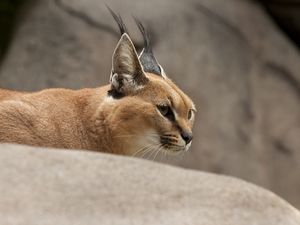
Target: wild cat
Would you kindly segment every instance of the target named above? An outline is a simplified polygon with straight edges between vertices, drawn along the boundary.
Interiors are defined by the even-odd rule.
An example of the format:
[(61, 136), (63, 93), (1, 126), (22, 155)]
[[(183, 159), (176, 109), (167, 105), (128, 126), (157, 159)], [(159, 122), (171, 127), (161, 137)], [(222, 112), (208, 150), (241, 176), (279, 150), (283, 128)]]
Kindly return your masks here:
[(110, 10), (118, 24), (121, 36), (113, 53), (112, 60), (112, 69), (110, 77), (110, 84), (98, 88), (77, 90), (63, 89), (46, 89), (35, 93), (22, 92), (0, 89), (0, 142), (5, 142), (47, 147), (74, 149), (83, 149), (127, 155), (139, 155), (150, 151), (158, 153), (176, 153), (189, 150), (192, 139), (192, 129), (196, 110), (192, 100), (169, 79), (162, 68), (154, 57), (148, 34), (142, 24), (137, 21), (138, 26), (143, 36), (144, 42), (144, 48), (139, 56), (120, 16)]

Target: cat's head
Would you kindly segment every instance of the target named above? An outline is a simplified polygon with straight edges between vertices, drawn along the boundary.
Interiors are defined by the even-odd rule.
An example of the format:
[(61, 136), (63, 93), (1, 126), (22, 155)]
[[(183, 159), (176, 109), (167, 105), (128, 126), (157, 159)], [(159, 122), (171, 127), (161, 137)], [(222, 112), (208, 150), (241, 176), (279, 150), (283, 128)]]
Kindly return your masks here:
[(106, 104), (110, 105), (113, 111), (110, 119), (113, 124), (112, 132), (113, 140), (118, 148), (123, 148), (124, 153), (130, 155), (134, 155), (152, 154), (153, 157), (160, 152), (163, 153), (177, 153), (187, 151), (191, 144), (193, 135), (192, 130), (196, 110), (192, 100), (167, 77), (164, 71), (157, 61), (153, 54), (147, 33), (141, 23), (137, 22), (143, 35), (144, 41), (144, 48), (139, 56), (132, 42), (120, 17), (117, 17), (118, 22), (122, 35), (115, 49), (112, 59), (112, 71), (110, 79), (110, 89), (106, 100)]

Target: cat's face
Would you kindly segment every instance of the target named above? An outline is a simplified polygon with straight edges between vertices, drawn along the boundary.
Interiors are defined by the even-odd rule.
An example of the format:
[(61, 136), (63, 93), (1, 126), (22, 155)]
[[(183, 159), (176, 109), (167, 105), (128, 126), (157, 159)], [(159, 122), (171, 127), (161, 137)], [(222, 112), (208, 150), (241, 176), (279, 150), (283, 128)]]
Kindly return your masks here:
[[(124, 154), (131, 155), (143, 156), (143, 154), (152, 154), (154, 158), (160, 153), (178, 153), (186, 151), (190, 148), (193, 136), (192, 131), (196, 109), (191, 99), (182, 91), (167, 77), (159, 64), (152, 68), (150, 63), (157, 62), (153, 55), (148, 56), (143, 53), (138, 57), (135, 48), (128, 35), (124, 34), (121, 38), (115, 50), (113, 57), (113, 67), (111, 77), (111, 88), (108, 93), (106, 104), (110, 109), (111, 113), (109, 121), (112, 138), (112, 147)], [(145, 71), (146, 67), (148, 71), (153, 69), (154, 72)]]
[(125, 96), (121, 98), (115, 98), (110, 97), (110, 103), (113, 107), (111, 109), (114, 116), (114, 129), (112, 133), (113, 137), (113, 141), (118, 142), (113, 146), (121, 146), (122, 152), (128, 155), (144, 156), (149, 158), (153, 157), (157, 154), (174, 154), (186, 151), (190, 148), (193, 136), (192, 130), (195, 118), (195, 114), (196, 110), (194, 105), (190, 98), (179, 89), (172, 81), (167, 78), (163, 78), (153, 74), (145, 74), (149, 80), (147, 84), (133, 95)]
[(111, 123), (117, 125), (112, 133), (117, 146), (122, 148), (123, 153), (130, 155), (143, 156), (150, 158), (155, 156), (158, 152), (163, 153), (174, 154), (186, 151), (190, 148), (193, 136), (192, 131), (196, 110), (194, 105), (190, 98), (179, 89), (172, 81), (167, 78), (163, 78), (156, 75), (147, 73), (146, 75), (149, 80), (143, 88), (137, 90), (135, 94), (114, 99), (111, 97), (111, 102), (114, 106), (112, 110), (115, 118)]
[[(154, 142), (154, 145), (159, 146), (161, 149), (171, 151), (169, 152), (187, 151), (190, 147), (193, 136), (192, 135), (192, 127), (194, 122), (194, 118), (196, 110), (194, 105), (190, 98), (179, 89), (172, 81), (167, 78), (158, 77), (157, 75), (153, 75), (147, 74), (150, 81), (144, 89), (138, 94), (145, 102), (145, 108), (148, 102), (148, 110), (152, 113), (143, 119), (148, 122), (148, 133), (152, 130), (154, 134), (154, 138), (150, 139)], [(152, 143), (143, 143), (147, 145)]]

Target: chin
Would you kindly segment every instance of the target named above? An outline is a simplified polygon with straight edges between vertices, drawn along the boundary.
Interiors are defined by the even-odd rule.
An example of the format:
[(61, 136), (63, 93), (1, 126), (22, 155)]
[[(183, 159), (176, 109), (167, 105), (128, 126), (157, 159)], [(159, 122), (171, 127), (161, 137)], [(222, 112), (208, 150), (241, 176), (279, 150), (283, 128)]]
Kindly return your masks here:
[(164, 149), (164, 154), (170, 156), (175, 156), (183, 154), (185, 152), (183, 148), (174, 150), (168, 149)]
[(164, 147), (163, 150), (164, 154), (173, 156), (180, 155), (188, 151), (189, 151), (191, 144), (190, 142), (188, 145), (180, 146), (168, 147)]
[(185, 146), (184, 151), (187, 151), (185, 152), (189, 151), (189, 150), (191, 146), (192, 142), (191, 142)]

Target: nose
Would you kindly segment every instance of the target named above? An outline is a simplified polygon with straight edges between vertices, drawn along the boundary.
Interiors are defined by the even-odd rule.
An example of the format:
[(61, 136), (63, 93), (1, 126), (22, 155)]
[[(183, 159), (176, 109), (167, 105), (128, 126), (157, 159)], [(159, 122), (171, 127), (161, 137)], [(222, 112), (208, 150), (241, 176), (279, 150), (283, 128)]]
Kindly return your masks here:
[(181, 133), (181, 136), (186, 143), (187, 144), (188, 144), (192, 141), (193, 137), (192, 133), (190, 132), (185, 132), (185, 131)]

